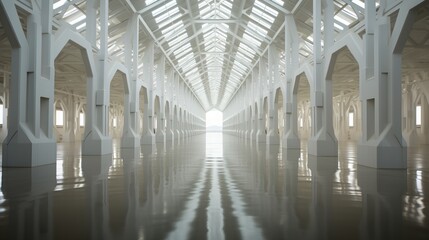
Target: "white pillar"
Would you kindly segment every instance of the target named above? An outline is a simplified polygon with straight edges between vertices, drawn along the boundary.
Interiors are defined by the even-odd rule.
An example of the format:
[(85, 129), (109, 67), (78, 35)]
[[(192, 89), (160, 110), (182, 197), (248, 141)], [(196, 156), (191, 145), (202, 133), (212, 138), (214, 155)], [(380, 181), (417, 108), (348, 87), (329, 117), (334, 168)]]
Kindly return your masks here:
[(294, 75), (293, 72), (297, 67), (299, 58), (298, 49), (299, 40), (295, 22), (293, 15), (286, 15), (285, 20), (286, 21), (285, 28), (285, 53), (286, 61), (285, 59), (286, 67), (285, 73), (286, 77), (286, 90), (284, 95), (284, 99), (285, 125), (284, 134), (282, 143), (282, 147), (288, 149), (300, 149), (300, 141), (298, 136), (297, 113), (298, 115), (297, 102), (297, 98), (293, 91), (293, 79)]
[[(322, 45), (321, 47), (322, 36), (321, 29), (322, 15), (321, 0), (313, 0), (313, 59), (314, 63), (313, 70), (313, 88), (311, 92), (312, 122), (312, 126), (311, 137), (308, 143), (308, 152), (310, 155), (321, 156), (338, 156), (338, 150), (337, 141), (333, 130), (332, 121), (332, 94), (331, 79), (325, 79), (326, 74), (324, 70), (324, 64), (327, 64), (322, 57)], [(329, 48), (333, 43), (332, 29), (333, 25), (333, 5), (332, 1), (325, 1), (324, 18), (324, 33), (325, 49)]]
[(138, 114), (139, 110), (138, 106), (140, 89), (137, 84), (138, 78), (138, 68), (139, 54), (138, 50), (139, 46), (139, 24), (138, 15), (134, 14), (129, 20), (126, 36), (127, 43), (125, 47), (126, 49), (126, 66), (129, 70), (126, 81), (128, 82), (129, 88), (124, 86), (125, 91), (124, 106), (124, 122), (122, 139), (121, 144), (121, 148), (136, 148), (140, 147), (140, 138), (138, 133)]
[(143, 134), (141, 138), (141, 144), (147, 144), (151, 145), (155, 144), (155, 137), (153, 131), (153, 104), (154, 100), (153, 95), (153, 78), (154, 56), (154, 43), (155, 42), (151, 41), (147, 44), (143, 58), (143, 80), (147, 85), (148, 102), (146, 104), (144, 109), (146, 109), (144, 116), (144, 130)]
[[(108, 80), (107, 46), (108, 40), (108, 1), (100, 1), (100, 49), (97, 56), (96, 67), (94, 71), (93, 81), (91, 81), (92, 86), (88, 89), (87, 106), (88, 112), (86, 120), (86, 124), (84, 141), (82, 143), (82, 155), (100, 155), (112, 153), (112, 140), (108, 133), (109, 122), (108, 115), (109, 102), (108, 89), (110, 88)], [(87, 28), (95, 31), (95, 21), (87, 20)], [(95, 46), (95, 42), (93, 38), (88, 38), (92, 45)], [(88, 5), (89, 8), (96, 8), (93, 2)], [(87, 55), (93, 55), (89, 51)], [(92, 11), (91, 9), (87, 11)]]
[(268, 47), (268, 70), (269, 68), (268, 77), (269, 80), (268, 85), (268, 126), (266, 140), (267, 144), (279, 144), (280, 140), (278, 130), (278, 115), (277, 110), (275, 107), (275, 95), (276, 93), (274, 87), (274, 82), (278, 80), (279, 76), (279, 71), (278, 67), (279, 63), (279, 53), (277, 49), (273, 44)]
[(399, 12), (392, 32), (391, 34), (390, 18), (387, 16), (376, 16), (376, 8), (374, 0), (367, 0), (365, 11), (366, 32), (364, 36), (365, 46), (364, 54), (365, 56), (365, 67), (366, 71), (360, 81), (360, 97), (362, 101), (362, 121), (363, 134), (360, 142), (358, 145), (358, 164), (378, 168), (397, 168), (402, 169), (407, 167), (406, 161), (407, 157), (406, 144), (402, 137), (401, 114), (402, 101), (401, 96), (401, 64), (402, 52), (409, 32), (412, 27), (414, 12), (410, 10), (422, 1), (404, 1), (399, 8)]
[(30, 167), (56, 163), (56, 146), (53, 134), (54, 69), (54, 63), (52, 55), (52, 1), (43, 1), (40, 8), (35, 7), (27, 22), (27, 34), (23, 32), (14, 1), (2, 0), (0, 4), (0, 19), (4, 30), (12, 48), (12, 74), (10, 84), (10, 99), (8, 119), (8, 134), (3, 143), (2, 166), (13, 167)]

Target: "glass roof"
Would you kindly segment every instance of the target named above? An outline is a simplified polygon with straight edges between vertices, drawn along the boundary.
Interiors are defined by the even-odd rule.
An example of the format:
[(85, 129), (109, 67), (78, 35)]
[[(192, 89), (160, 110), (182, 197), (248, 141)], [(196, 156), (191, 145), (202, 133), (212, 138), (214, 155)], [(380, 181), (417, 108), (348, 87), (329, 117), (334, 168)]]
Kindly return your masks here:
[[(312, 0), (293, 1), (287, 0), (256, 0), (252, 1), (238, 0), (200, 0), (196, 1), (186, 0), (109, 0), (109, 38), (108, 51), (112, 58), (125, 62), (123, 36), (126, 32), (128, 21), (134, 13), (140, 14), (140, 21), (144, 22), (139, 29), (139, 49), (140, 59), (144, 55), (145, 43), (149, 41), (154, 41), (157, 48), (155, 55), (165, 54), (168, 65), (176, 70), (181, 78), (195, 95), (206, 110), (213, 108), (223, 110), (243, 83), (258, 64), (260, 57), (266, 57), (268, 45), (275, 44), (284, 58), (284, 22), (286, 14), (294, 14), (300, 39), (299, 48), (300, 62), (312, 56), (313, 43), (312, 30)], [(58, 21), (67, 23), (84, 35), (86, 28), (86, 0), (53, 0), (54, 16)], [(363, 0), (334, 0), (334, 29), (337, 35), (363, 19), (365, 4)], [(143, 63), (138, 63), (139, 75), (143, 75)], [(278, 69), (284, 74), (285, 69)]]

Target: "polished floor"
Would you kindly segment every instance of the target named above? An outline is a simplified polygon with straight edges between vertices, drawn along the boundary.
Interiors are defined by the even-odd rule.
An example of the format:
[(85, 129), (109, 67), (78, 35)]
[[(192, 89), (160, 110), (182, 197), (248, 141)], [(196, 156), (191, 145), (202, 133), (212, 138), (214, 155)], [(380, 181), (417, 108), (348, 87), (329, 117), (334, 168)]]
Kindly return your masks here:
[(409, 149), (408, 170), (377, 170), (356, 165), (356, 145), (350, 142), (340, 143), (339, 158), (307, 158), (305, 144), (302, 151), (281, 152), (281, 148), (255, 144), (240, 138), (219, 133), (207, 133), (176, 143), (133, 150), (116, 148), (113, 155), (98, 157), (80, 157), (80, 145), (64, 144), (58, 145), (58, 160), (56, 165), (25, 169), (1, 168), (0, 217), (0, 239), (330, 239), (429, 239), (429, 148), (425, 146)]

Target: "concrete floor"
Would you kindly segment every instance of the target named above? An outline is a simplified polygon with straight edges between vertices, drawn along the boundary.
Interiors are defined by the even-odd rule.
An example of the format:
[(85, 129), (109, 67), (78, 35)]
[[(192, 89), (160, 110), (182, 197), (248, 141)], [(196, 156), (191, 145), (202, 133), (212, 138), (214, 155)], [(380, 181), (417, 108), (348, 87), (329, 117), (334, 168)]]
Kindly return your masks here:
[(377, 170), (356, 165), (356, 145), (350, 142), (340, 143), (338, 158), (321, 158), (307, 157), (305, 143), (301, 151), (282, 152), (278, 147), (252, 144), (245, 140), (219, 133), (208, 133), (174, 144), (161, 145), (134, 150), (121, 149), (116, 145), (114, 154), (102, 157), (80, 157), (80, 145), (58, 144), (58, 164), (30, 169), (19, 169), (3, 168), (1, 174), (0, 211), (0, 239), (218, 239), (429, 239), (429, 147), (423, 146), (409, 149), (408, 170)]

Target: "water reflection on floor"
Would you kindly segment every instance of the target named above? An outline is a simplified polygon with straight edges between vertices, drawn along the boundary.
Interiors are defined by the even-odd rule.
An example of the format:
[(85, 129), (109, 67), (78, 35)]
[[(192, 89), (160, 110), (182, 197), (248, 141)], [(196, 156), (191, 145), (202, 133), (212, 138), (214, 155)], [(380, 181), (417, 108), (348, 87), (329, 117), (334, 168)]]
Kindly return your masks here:
[(150, 147), (144, 146), (140, 149), (121, 149), (116, 146), (113, 154), (101, 157), (81, 157), (79, 144), (58, 145), (57, 164), (29, 169), (2, 169), (1, 175), (0, 210), (0, 239), (263, 239), (429, 239), (429, 151), (427, 147), (409, 148), (408, 170), (377, 170), (356, 165), (356, 148), (354, 143), (341, 143), (338, 158), (323, 158), (307, 157), (305, 144), (302, 151), (282, 151), (280, 147), (260, 145), (241, 139), (219, 133), (210, 133), (175, 143)]

